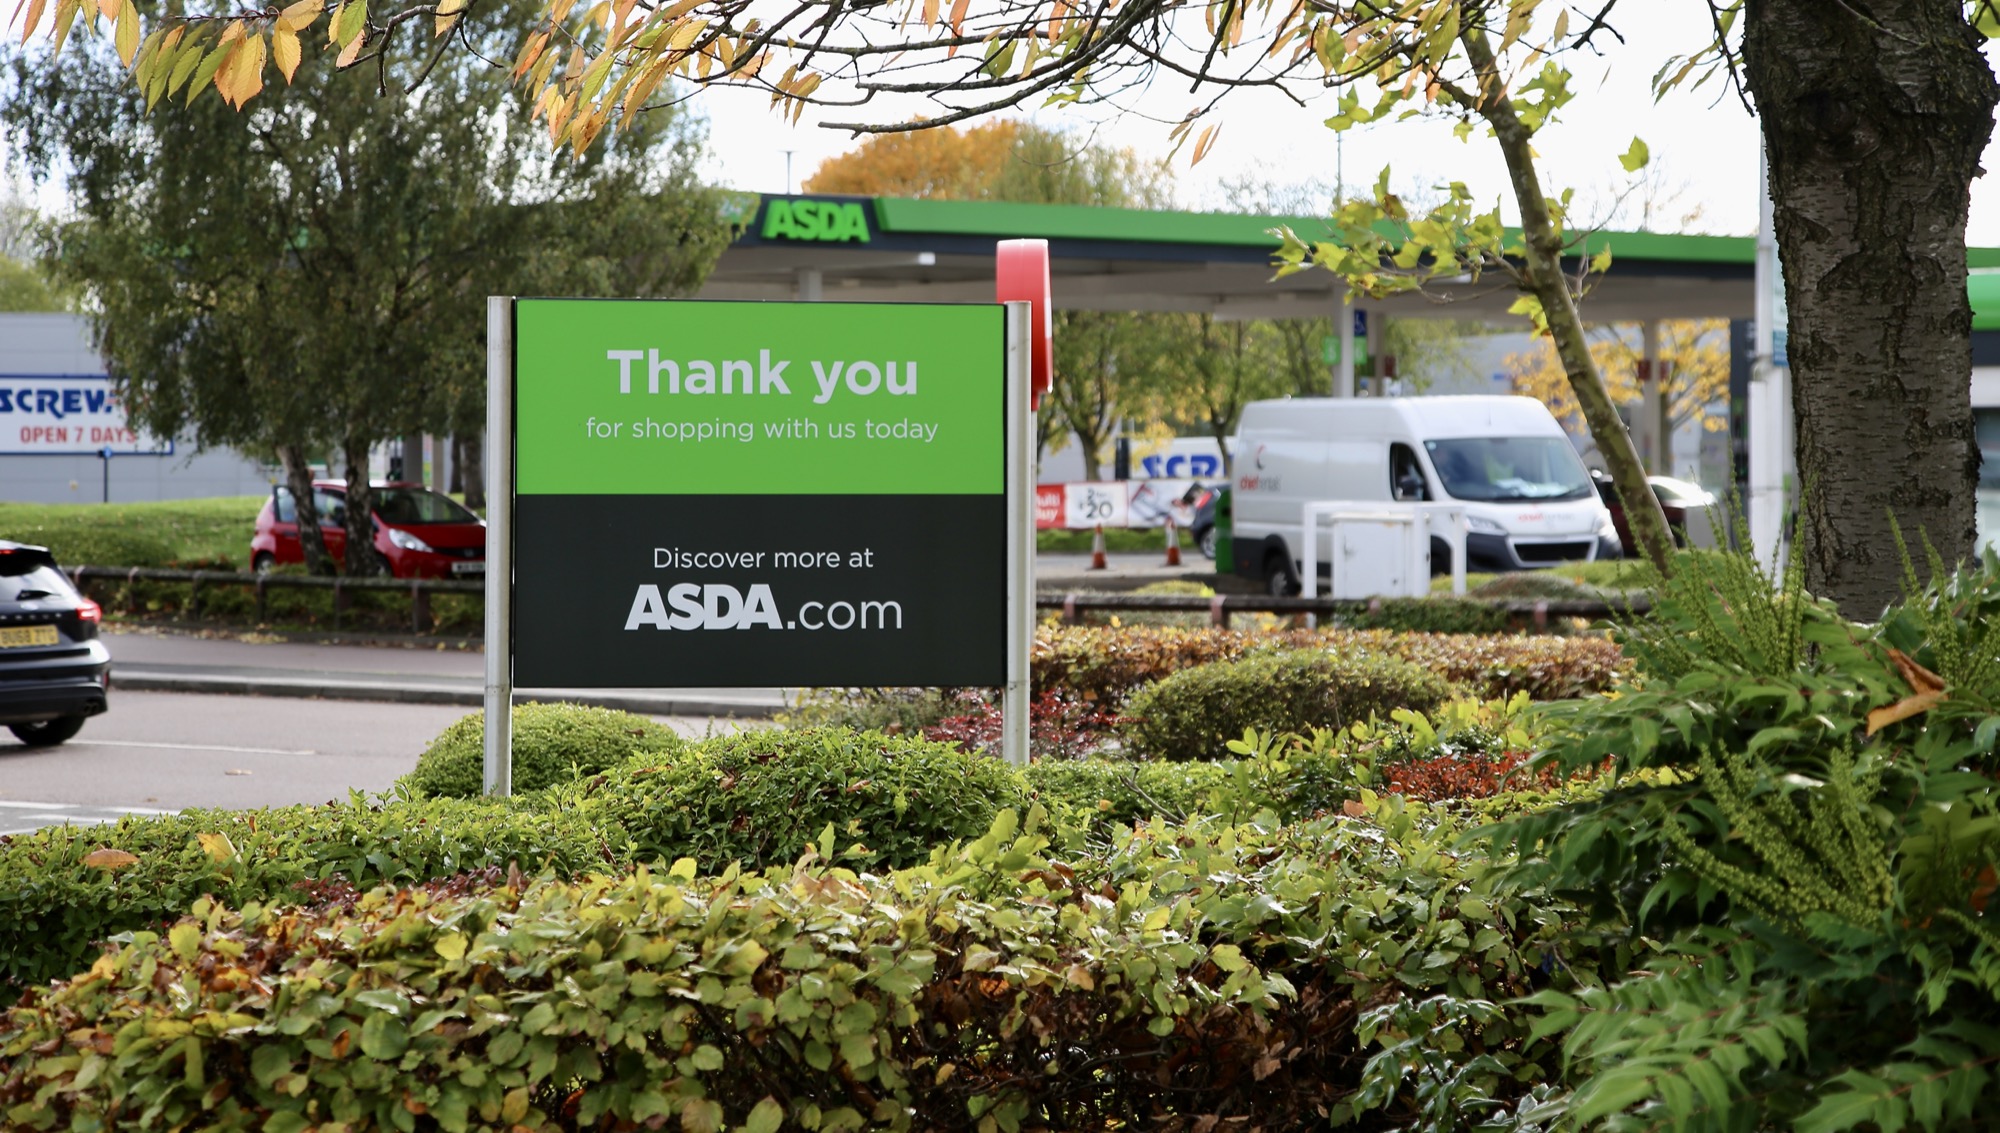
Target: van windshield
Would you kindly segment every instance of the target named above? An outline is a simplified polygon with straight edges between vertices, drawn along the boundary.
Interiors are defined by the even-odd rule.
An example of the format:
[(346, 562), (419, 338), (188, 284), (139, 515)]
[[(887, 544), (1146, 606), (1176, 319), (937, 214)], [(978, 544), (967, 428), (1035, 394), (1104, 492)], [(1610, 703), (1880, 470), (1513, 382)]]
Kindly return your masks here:
[(1557, 501), (1586, 498), (1593, 490), (1586, 470), (1568, 439), (1556, 437), (1527, 437), (1523, 438), (1474, 438), (1425, 441), (1425, 447), (1448, 495), (1465, 501)]

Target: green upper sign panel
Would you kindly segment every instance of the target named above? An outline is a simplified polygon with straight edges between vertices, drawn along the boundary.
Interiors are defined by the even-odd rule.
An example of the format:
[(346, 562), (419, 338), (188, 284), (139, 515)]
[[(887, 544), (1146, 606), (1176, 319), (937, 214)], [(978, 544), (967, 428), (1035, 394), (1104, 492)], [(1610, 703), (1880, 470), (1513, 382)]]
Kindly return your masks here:
[(519, 494), (678, 495), (998, 494), (1004, 491), (1004, 323), (1000, 305), (955, 305), (569, 300), (520, 300), (515, 305), (516, 479)]

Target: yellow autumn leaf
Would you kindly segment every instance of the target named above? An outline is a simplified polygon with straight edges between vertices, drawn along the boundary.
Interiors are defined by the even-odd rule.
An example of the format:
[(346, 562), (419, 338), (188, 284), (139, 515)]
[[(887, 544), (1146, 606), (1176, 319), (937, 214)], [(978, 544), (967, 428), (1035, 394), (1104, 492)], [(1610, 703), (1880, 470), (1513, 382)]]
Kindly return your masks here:
[(140, 35), (139, 16), (134, 0), (124, 0), (118, 11), (114, 36), (116, 50), (122, 62), (129, 67), (132, 63), (139, 43)]
[[(250, 34), (241, 42), (218, 76), (218, 89), (230, 103), (240, 108), (263, 89), (263, 71), (267, 56), (265, 42), (260, 35)], [(227, 88), (221, 86), (224, 74), (229, 75)]]
[(344, 68), (350, 66), (357, 60), (366, 45), (367, 37), (364, 33), (355, 35), (340, 52), (336, 59), (336, 68)]
[(271, 43), (271, 57), (289, 85), (301, 61), (302, 53), (300, 41), (296, 33), (280, 27), (273, 29)]
[(435, 23), (435, 34), (441, 36), (447, 33), (456, 22), (468, 5), (469, 0), (440, 0), (437, 9)]
[(108, 848), (99, 848), (83, 856), (81, 863), (90, 867), (112, 870), (136, 864), (139, 860), (136, 856), (126, 851)]
[[(23, 43), (37, 29), (45, 6), (45, 0), (28, 0), (26, 20), (23, 25)], [(16, 11), (20, 10), (18, 5)]]
[(224, 833), (198, 833), (197, 839), (202, 849), (213, 859), (219, 863), (226, 862), (237, 856), (237, 850), (232, 841)]
[(323, 0), (298, 0), (282, 11), (275, 22), (274, 27), (295, 33), (311, 25), (318, 17), (324, 9)]
[(1207, 126), (1198, 137), (1190, 164), (1199, 164), (1210, 150), (1219, 132), (1219, 123)]
[(96, 5), (99, 13), (103, 18), (115, 20), (119, 13), (121, 5), (121, 0), (96, 0)]

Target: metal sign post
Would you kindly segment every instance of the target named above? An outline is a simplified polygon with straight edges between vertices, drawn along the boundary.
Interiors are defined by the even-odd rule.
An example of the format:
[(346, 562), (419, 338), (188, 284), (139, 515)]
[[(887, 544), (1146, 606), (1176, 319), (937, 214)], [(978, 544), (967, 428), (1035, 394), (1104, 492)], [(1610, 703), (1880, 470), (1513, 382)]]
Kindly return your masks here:
[(486, 441), (487, 527), (484, 626), (485, 653), (483, 790), (486, 795), (511, 795), (512, 600), (513, 420), (513, 301), (511, 297), (488, 297), (488, 376)]
[(1006, 302), (1006, 423), (1008, 515), (1007, 538), (1008, 581), (1006, 682), (1002, 692), (1002, 759), (1022, 766), (1028, 762), (1030, 715), (1030, 660), (1035, 620), (1034, 567), (1035, 554), (1033, 441), (1034, 415), (1030, 393), (1032, 348), (1031, 333), (1033, 310), (1029, 301)]

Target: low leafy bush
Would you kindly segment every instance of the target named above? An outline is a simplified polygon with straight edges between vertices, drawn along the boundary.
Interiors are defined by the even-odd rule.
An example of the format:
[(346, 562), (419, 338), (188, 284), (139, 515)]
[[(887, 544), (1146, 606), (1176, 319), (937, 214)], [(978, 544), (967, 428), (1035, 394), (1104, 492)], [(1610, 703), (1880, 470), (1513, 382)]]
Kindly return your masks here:
[(1157, 817), (1178, 820), (1203, 813), (1215, 793), (1228, 787), (1232, 770), (1226, 761), (1174, 763), (1097, 760), (1043, 760), (1022, 770), (1028, 789), (1060, 822), (1086, 832), (1143, 823)]
[(1501, 634), (1511, 629), (1511, 617), (1504, 608), (1487, 602), (1449, 596), (1434, 596), (1422, 598), (1394, 598), (1382, 600), (1371, 608), (1341, 612), (1333, 620), (1342, 628), (1404, 632), (1462, 634)]
[(1372, 804), (1366, 817), (1288, 828), (1206, 823), (1121, 836), (1097, 858), (1053, 859), (1031, 813), (1024, 827), (1007, 811), (982, 836), (926, 865), (877, 878), (812, 864), (755, 875), (698, 876), (686, 861), (666, 873), (494, 886), (485, 879), (369, 895), (313, 911), (203, 904), (165, 932), (137, 932), (75, 981), (34, 994), (0, 1018), (0, 1108), (12, 1128), (302, 1130), (641, 1128), (1094, 1130), (1148, 1128), (1462, 1127), (1462, 1114), (1523, 1111), (1544, 1095), (1559, 1063), (1521, 1010), (1497, 1006), (1542, 989), (1564, 992), (1624, 957), (1597, 952), (1554, 900), (1483, 895), (1486, 860), (1447, 852), (1449, 828), (1430, 829), (1401, 808)]
[[(1122, 718), (1058, 688), (1033, 697), (1029, 705), (1030, 722), (1028, 743), (1031, 760), (1076, 760), (1104, 754), (1115, 743), (1114, 730)], [(999, 754), (1004, 722), (999, 696), (980, 690), (960, 690), (955, 698), (960, 713), (944, 717), (923, 731), (927, 739), (951, 744), (969, 753)]]
[(1159, 629), (1044, 626), (1038, 631), (1032, 651), (1032, 680), (1036, 693), (1063, 688), (1081, 699), (1117, 707), (1142, 686), (1198, 665), (1236, 659), (1254, 651), (1280, 648), (1315, 649), (1345, 654), (1375, 653), (1419, 664), (1482, 699), (1506, 699), (1522, 691), (1538, 702), (1587, 695), (1613, 687), (1628, 667), (1617, 643), (1596, 635), (1549, 636), (1401, 633), (1384, 630), (1340, 630), (1263, 632), (1213, 629)]
[(625, 833), (635, 859), (672, 861), (686, 856), (717, 870), (735, 860), (753, 868), (794, 860), (831, 824), (850, 858), (873, 865), (900, 866), (923, 860), (939, 845), (980, 834), (1000, 809), (1025, 805), (1026, 791), (1019, 775), (1005, 763), (916, 737), (834, 728), (760, 730), (710, 738), (657, 761), (642, 757), (579, 787), (576, 802)]
[(1552, 1103), (1578, 1128), (1873, 1130), (1987, 1129), (2000, 1096), (1993, 1055), (2000, 1045), (2000, 743), (2000, 560), (1990, 553), (1978, 567), (1951, 572), (1933, 558), (1929, 583), (1909, 571), (1904, 601), (1862, 624), (1805, 590), (1800, 556), (1781, 580), (1744, 555), (1680, 553), (1658, 586), (1656, 614), (1625, 631), (1637, 673), (1623, 695), (1544, 707), (1545, 766), (1561, 772), (1611, 764), (1618, 789), (1509, 817), (1481, 834), (1486, 851), (1502, 857), (1533, 846), (1512, 883), (1571, 893), (1607, 924), (1658, 943), (1649, 960), (1609, 986), (1535, 996), (1545, 1032), (1561, 1035), (1573, 1077)]
[[(606, 770), (637, 756), (656, 758), (676, 753), (686, 744), (672, 729), (647, 717), (627, 712), (563, 703), (531, 703), (513, 706), (513, 784), (516, 791), (530, 792)], [(480, 794), (484, 782), (483, 712), (474, 712), (452, 724), (421, 754), (415, 769), (398, 783), (414, 793), (436, 796), (469, 797)]]
[(0, 840), (0, 983), (29, 984), (69, 975), (88, 966), (94, 943), (121, 932), (156, 926), (183, 915), (204, 894), (235, 906), (293, 901), (297, 883), (341, 878), (364, 889), (380, 883), (410, 884), (491, 865), (570, 874), (621, 863), (597, 831), (556, 814), (526, 809), (495, 800), (426, 800), (370, 805), (357, 798), (340, 805), (243, 811), (192, 810), (171, 816), (128, 818), (109, 826), (53, 826)]
[(1141, 758), (1184, 760), (1223, 757), (1227, 744), (1250, 728), (1303, 734), (1314, 728), (1341, 729), (1402, 707), (1426, 713), (1447, 698), (1451, 690), (1446, 681), (1415, 665), (1378, 655), (1304, 651), (1282, 651), (1194, 667), (1149, 685), (1130, 699), (1124, 732), (1134, 753)]
[(790, 709), (775, 718), (781, 726), (797, 728), (824, 727), (845, 727), (860, 731), (876, 730), (891, 734), (921, 733), (961, 710), (956, 690), (939, 688), (887, 688), (829, 689), (803, 689)]

